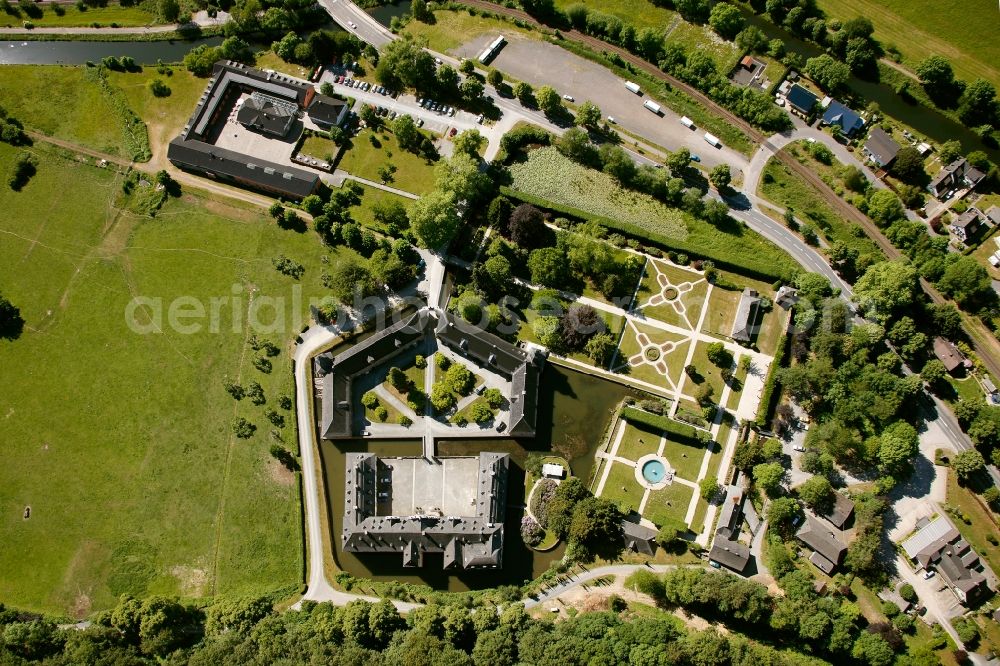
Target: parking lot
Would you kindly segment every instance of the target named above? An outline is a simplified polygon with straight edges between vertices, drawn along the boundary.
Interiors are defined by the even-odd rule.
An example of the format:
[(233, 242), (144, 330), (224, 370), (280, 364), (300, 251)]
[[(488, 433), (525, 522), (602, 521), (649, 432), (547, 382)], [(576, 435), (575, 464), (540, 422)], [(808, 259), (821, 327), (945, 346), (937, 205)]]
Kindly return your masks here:
[(435, 133), (444, 134), (452, 128), (456, 128), (460, 132), (468, 129), (477, 128), (484, 132), (483, 126), (479, 124), (476, 115), (457, 109), (454, 116), (432, 111), (418, 105), (416, 97), (409, 94), (401, 94), (394, 98), (389, 95), (380, 94), (371, 90), (367, 91), (336, 83), (337, 74), (332, 71), (325, 71), (321, 78), (321, 82), (329, 82), (333, 85), (335, 94), (355, 99), (360, 103), (383, 107), (398, 114), (408, 114), (425, 122), (423, 128)]
[[(701, 158), (701, 163), (710, 168), (721, 163), (728, 163), (734, 171), (742, 171), (747, 163), (747, 157), (727, 147), (713, 148), (703, 138), (704, 130), (687, 128), (679, 122), (681, 117), (664, 107), (662, 116), (658, 116), (643, 107), (643, 101), (650, 99), (648, 95), (636, 95), (624, 89), (624, 81), (607, 69), (573, 54), (555, 45), (514, 35), (507, 35), (509, 42), (490, 64), (518, 79), (529, 82), (533, 85), (550, 85), (560, 93), (572, 96), (577, 104), (590, 100), (599, 106), (606, 117), (611, 115), (620, 127), (670, 150), (686, 147)], [(490, 33), (470, 41), (454, 50), (453, 55), (474, 59), (497, 35)]]

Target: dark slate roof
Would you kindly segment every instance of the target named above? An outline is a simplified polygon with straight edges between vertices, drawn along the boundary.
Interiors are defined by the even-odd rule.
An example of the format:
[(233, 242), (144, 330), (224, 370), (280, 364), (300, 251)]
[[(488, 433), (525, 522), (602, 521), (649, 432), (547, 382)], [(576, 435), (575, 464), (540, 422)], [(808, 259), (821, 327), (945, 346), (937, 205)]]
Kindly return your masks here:
[(944, 365), (947, 371), (951, 372), (964, 363), (965, 358), (954, 344), (944, 338), (939, 336), (934, 338), (933, 343), (933, 350), (935, 355)]
[(188, 140), (178, 137), (169, 143), (167, 156), (172, 163), (183, 169), (206, 172), (216, 175), (226, 180), (234, 181), (269, 191), (277, 192), (297, 198), (302, 198), (312, 193), (317, 187), (319, 179), (317, 174), (297, 168), (263, 160), (197, 140)]
[(717, 534), (713, 542), (712, 547), (709, 553), (709, 559), (740, 573), (744, 570), (750, 558), (750, 552), (748, 547), (738, 542), (731, 540), (723, 534)]
[(750, 342), (752, 336), (755, 331), (755, 325), (760, 303), (758, 292), (748, 287), (743, 290), (741, 295), (733, 325), (731, 336), (733, 339), (744, 342)]
[(813, 108), (818, 100), (817, 96), (805, 88), (797, 84), (793, 84), (786, 95), (787, 102), (795, 108), (805, 113), (809, 113)]
[(971, 207), (955, 219), (950, 226), (953, 226), (965, 230), (966, 233), (974, 232), (982, 224), (983, 224), (980, 211), (973, 207)]
[(325, 124), (333, 124), (337, 122), (347, 104), (342, 100), (320, 94), (316, 94), (313, 98), (307, 110), (309, 117), (318, 123)]
[(246, 98), (237, 114), (237, 121), (243, 125), (262, 132), (279, 136), (285, 136), (295, 118), (295, 113), (287, 106), (275, 103), (265, 98), (259, 100), (253, 97)]
[(420, 566), (422, 552), (443, 552), (443, 568), (485, 569), (502, 567), (507, 480), (509, 457), (506, 453), (481, 452), (479, 456), (479, 468), (475, 514), (468, 516), (441, 516), (423, 515), (407, 516), (377, 515), (377, 501), (379, 466), (382, 462), (374, 453), (346, 453), (345, 486), (345, 506), (341, 535), (344, 551), (361, 553), (401, 553), (404, 566)]
[(654, 555), (657, 547), (656, 540), (657, 532), (652, 529), (628, 520), (622, 520), (622, 527), (625, 544), (627, 548), (641, 554)]
[(854, 511), (854, 502), (841, 493), (834, 493), (834, 500), (832, 508), (830, 512), (826, 514), (821, 514), (838, 529), (842, 529)]
[(879, 127), (875, 126), (871, 131), (865, 144), (865, 149), (880, 166), (885, 166), (891, 163), (896, 157), (900, 149), (900, 145), (892, 139), (892, 137)]
[(348, 438), (352, 436), (351, 385), (353, 377), (381, 363), (388, 361), (401, 351), (423, 338), (432, 320), (423, 310), (373, 334), (331, 359), (329, 354), (317, 356), (317, 363), (323, 363), (320, 367), (326, 374), (322, 376), (322, 390), (320, 430), (324, 439)]
[(809, 547), (837, 566), (848, 547), (837, 539), (828, 528), (811, 516), (807, 515), (802, 527), (796, 533), (796, 537)]
[(823, 121), (827, 124), (840, 126), (844, 134), (851, 136), (865, 124), (859, 115), (851, 109), (834, 99), (826, 109), (823, 116)]

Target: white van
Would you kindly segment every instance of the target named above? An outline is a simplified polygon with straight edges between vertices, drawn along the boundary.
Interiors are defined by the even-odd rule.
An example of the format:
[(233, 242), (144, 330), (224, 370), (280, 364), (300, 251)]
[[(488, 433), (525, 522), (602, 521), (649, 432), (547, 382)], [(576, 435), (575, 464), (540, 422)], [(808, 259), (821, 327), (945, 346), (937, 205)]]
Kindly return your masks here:
[(690, 129), (695, 129), (695, 124), (691, 119), (686, 116), (682, 116), (680, 119), (681, 124)]
[(630, 81), (626, 81), (624, 85), (630, 91), (638, 95), (642, 95), (641, 90), (639, 85), (635, 83)]
[(703, 137), (706, 142), (713, 146), (718, 148), (722, 146), (721, 141), (715, 136), (711, 134), (706, 132)]
[(646, 100), (643, 105), (646, 108), (652, 112), (657, 115), (661, 115), (662, 111), (660, 106), (656, 103), (651, 100)]

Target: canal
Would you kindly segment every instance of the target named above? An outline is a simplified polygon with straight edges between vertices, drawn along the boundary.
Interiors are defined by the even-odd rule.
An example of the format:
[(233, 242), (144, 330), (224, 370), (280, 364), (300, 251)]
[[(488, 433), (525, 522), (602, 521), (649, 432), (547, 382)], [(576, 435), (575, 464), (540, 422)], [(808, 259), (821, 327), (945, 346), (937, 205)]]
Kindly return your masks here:
[(520, 522), (523, 515), (524, 463), (528, 453), (560, 449), (570, 460), (573, 473), (586, 482), (592, 470), (595, 451), (602, 442), (615, 408), (622, 399), (638, 392), (615, 383), (547, 363), (540, 384), (537, 435), (534, 439), (461, 440), (439, 441), (437, 451), (442, 456), (477, 455), (481, 451), (503, 451), (511, 454), (503, 566), (500, 571), (443, 571), (441, 555), (427, 556), (423, 569), (403, 568), (400, 554), (366, 554), (360, 557), (341, 551), (339, 533), (343, 513), (344, 453), (365, 451), (388, 456), (421, 455), (420, 440), (386, 441), (354, 440), (343, 442), (322, 441), (320, 446), (334, 554), (338, 567), (356, 576), (382, 581), (397, 581), (428, 585), (439, 590), (460, 591), (523, 583), (538, 576), (564, 555), (565, 544), (541, 554), (524, 545), (520, 537)]
[(138, 64), (147, 65), (161, 61), (170, 63), (180, 62), (189, 51), (202, 44), (213, 46), (221, 44), (223, 37), (208, 37), (191, 40), (132, 41), (0, 41), (0, 64), (51, 64), (80, 65), (98, 61), (107, 56), (119, 57), (126, 56), (133, 58)]
[(366, 12), (374, 18), (385, 27), (389, 27), (393, 17), (408, 15), (411, 11), (412, 0), (400, 0), (396, 2), (384, 4), (373, 8), (367, 9)]

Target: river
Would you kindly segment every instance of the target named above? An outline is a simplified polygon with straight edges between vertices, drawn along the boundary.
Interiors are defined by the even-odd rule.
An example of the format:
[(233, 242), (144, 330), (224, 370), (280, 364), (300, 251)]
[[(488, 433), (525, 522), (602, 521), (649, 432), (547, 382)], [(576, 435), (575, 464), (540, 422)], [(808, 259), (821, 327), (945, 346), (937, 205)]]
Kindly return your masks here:
[[(524, 477), (523, 465), (528, 453), (549, 451), (553, 445), (561, 449), (569, 446), (572, 472), (586, 482), (591, 474), (596, 449), (603, 441), (615, 407), (624, 398), (638, 393), (621, 385), (549, 364), (544, 369), (539, 393), (537, 437), (533, 439), (461, 440), (439, 441), (437, 451), (442, 456), (477, 455), (479, 451), (503, 451), (511, 454), (503, 568), (498, 571), (443, 571), (441, 556), (428, 556), (424, 569), (403, 568), (400, 554), (367, 554), (359, 556), (341, 551), (339, 538), (333, 538), (334, 556), (340, 568), (356, 576), (383, 581), (397, 581), (428, 585), (436, 589), (455, 591), (493, 587), (506, 584), (520, 584), (537, 577), (564, 555), (565, 545), (543, 553), (537, 552), (524, 545), (520, 537), (520, 521), (523, 515)], [(366, 451), (390, 456), (421, 455), (420, 440), (394, 441), (353, 440), (340, 442), (322, 441), (320, 445), (331, 535), (338, 535), (343, 512), (344, 454), (351, 451)]]
[(222, 43), (222, 37), (208, 37), (191, 40), (133, 41), (0, 41), (0, 64), (55, 64), (78, 65), (99, 61), (106, 56), (129, 56), (139, 64), (145, 65), (154, 64), (159, 60), (166, 62), (180, 62), (187, 53), (197, 46), (204, 44), (216, 46)]

